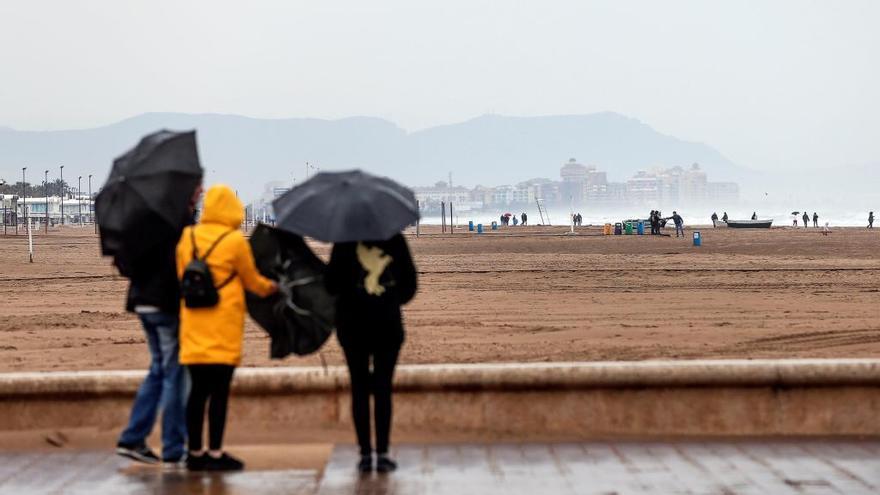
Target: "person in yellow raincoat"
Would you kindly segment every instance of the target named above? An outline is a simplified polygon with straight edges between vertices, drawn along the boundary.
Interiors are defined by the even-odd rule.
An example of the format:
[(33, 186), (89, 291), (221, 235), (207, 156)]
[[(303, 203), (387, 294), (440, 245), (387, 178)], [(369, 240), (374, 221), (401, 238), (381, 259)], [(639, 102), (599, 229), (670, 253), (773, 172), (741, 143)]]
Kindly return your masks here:
[[(277, 285), (257, 271), (250, 245), (239, 230), (243, 217), (243, 206), (232, 189), (224, 185), (215, 185), (207, 191), (199, 224), (184, 229), (177, 247), (176, 261), (178, 278), (181, 278), (187, 265), (193, 258), (193, 242), (197, 253), (208, 265), (220, 299), (214, 307), (190, 308), (182, 304), (180, 318), (180, 363), (186, 366), (191, 382), (191, 390), (187, 405), (188, 449), (187, 468), (196, 471), (207, 470), (218, 471), (243, 469), (243, 463), (222, 451), (222, 445), (229, 390), (234, 369), (241, 361), (245, 312), (245, 289), (264, 298), (277, 290)], [(203, 423), (206, 403), (208, 406), (209, 428), (208, 452), (203, 449)]]

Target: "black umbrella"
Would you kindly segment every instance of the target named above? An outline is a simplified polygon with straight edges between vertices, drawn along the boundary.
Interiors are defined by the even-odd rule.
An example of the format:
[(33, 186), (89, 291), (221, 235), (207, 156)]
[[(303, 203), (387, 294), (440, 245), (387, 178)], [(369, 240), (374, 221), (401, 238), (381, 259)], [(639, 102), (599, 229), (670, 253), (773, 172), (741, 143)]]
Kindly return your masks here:
[(271, 340), (270, 354), (272, 358), (282, 358), (290, 354), (306, 355), (316, 351), (323, 345), (332, 333), (335, 323), (335, 300), (326, 290), (323, 277), (325, 265), (309, 248), (300, 236), (261, 224), (253, 232), (250, 241), (258, 269), (263, 275), (278, 281), (279, 292), (267, 298), (260, 298), (248, 293), (247, 298), (248, 311), (251, 317), (270, 334)]
[(374, 241), (387, 240), (418, 220), (419, 214), (416, 200), (412, 191), (390, 179), (375, 176), (357, 170), (346, 172), (321, 172), (277, 199), (273, 203), (278, 227), (298, 234), (329, 242)]
[(132, 249), (143, 249), (156, 238), (155, 232), (179, 232), (191, 217), (189, 210), (192, 195), (201, 180), (203, 173), (197, 153), (195, 131), (177, 132), (162, 130), (144, 137), (137, 146), (114, 161), (109, 177), (95, 200), (96, 219), (100, 227), (102, 252), (106, 255), (115, 255), (123, 252), (130, 257)]

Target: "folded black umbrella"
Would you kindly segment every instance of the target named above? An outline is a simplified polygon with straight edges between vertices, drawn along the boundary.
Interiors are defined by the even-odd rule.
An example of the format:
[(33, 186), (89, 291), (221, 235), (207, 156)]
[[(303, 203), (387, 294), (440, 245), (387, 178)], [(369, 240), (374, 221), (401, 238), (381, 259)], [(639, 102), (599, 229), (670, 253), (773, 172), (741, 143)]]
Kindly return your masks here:
[(203, 173), (199, 160), (196, 145), (195, 132), (175, 132), (163, 130), (144, 137), (137, 146), (114, 161), (109, 177), (95, 200), (96, 219), (100, 228), (102, 253), (106, 255), (135, 256), (137, 250), (145, 250), (156, 237), (153, 232), (169, 230), (178, 233), (189, 221), (191, 216), (189, 212), (192, 195), (201, 181)]
[(325, 264), (313, 253), (300, 236), (261, 224), (253, 232), (250, 241), (257, 267), (262, 274), (277, 281), (279, 285), (279, 292), (267, 298), (261, 298), (248, 293), (246, 298), (249, 315), (271, 336), (270, 357), (283, 358), (290, 354), (305, 355), (315, 352), (325, 343), (334, 329), (335, 311), (335, 300), (327, 291), (324, 284)]
[(412, 191), (388, 178), (379, 177), (358, 170), (346, 172), (322, 172), (284, 194), (273, 202), (277, 227), (291, 232), (328, 242), (374, 241), (387, 240), (408, 226), (414, 224), (419, 218), (418, 206)]

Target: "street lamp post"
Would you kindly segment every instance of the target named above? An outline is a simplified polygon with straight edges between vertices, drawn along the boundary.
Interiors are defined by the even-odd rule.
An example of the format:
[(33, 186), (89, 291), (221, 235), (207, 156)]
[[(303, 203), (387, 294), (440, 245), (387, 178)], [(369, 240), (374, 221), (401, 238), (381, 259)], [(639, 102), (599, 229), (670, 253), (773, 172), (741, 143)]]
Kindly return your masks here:
[(97, 235), (97, 225), (95, 221), (94, 214), (94, 205), (93, 201), (91, 184), (92, 174), (89, 174), (88, 177), (89, 205), (89, 217), (94, 226), (95, 232)]
[(48, 177), (48, 170), (45, 170), (44, 174), (45, 202), (46, 211), (45, 218), (45, 233), (49, 234), (48, 233), (49, 219), (49, 208)]
[(81, 206), (81, 182), (82, 176), (78, 176), (77, 200), (78, 206), (78, 214), (80, 227), (82, 227), (83, 226)]
[(60, 168), (60, 177), (61, 185), (60, 183), (61, 189), (60, 193), (61, 201), (61, 225), (64, 226), (64, 191), (63, 170), (64, 166), (62, 165)]

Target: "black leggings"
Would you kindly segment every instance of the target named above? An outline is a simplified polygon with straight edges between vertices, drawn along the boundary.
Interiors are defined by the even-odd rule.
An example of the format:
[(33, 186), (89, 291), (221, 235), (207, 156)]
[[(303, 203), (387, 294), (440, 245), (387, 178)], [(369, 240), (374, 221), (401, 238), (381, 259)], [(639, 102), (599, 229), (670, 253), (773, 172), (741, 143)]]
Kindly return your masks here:
[(204, 416), (206, 403), (210, 400), (210, 404), (208, 408), (209, 424), (209, 450), (221, 450), (225, 426), (230, 385), (235, 366), (216, 364), (200, 364), (187, 366), (191, 382), (191, 388), (186, 411), (189, 450), (195, 452), (201, 451), (203, 446), (203, 430)]
[[(400, 348), (399, 345), (389, 348), (373, 351), (365, 349), (345, 347), (344, 351), (350, 375), (352, 406), (352, 415), (361, 455), (372, 455), (370, 420), (370, 394), (374, 395), (374, 409), (376, 436), (376, 452), (381, 455), (388, 453), (392, 414), (392, 380)], [(372, 356), (372, 372), (369, 364)]]

